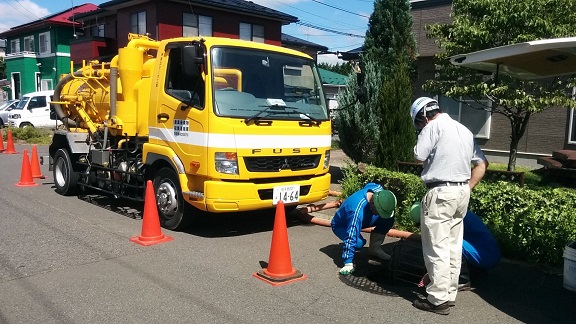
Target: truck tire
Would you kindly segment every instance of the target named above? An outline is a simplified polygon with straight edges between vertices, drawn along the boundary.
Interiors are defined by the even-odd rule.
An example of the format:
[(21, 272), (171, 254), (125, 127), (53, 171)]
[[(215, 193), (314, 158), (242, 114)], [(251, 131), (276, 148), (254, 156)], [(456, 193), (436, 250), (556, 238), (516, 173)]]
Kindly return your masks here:
[(170, 230), (180, 230), (184, 228), (188, 225), (191, 218), (192, 207), (183, 198), (179, 180), (176, 173), (170, 168), (161, 168), (156, 174), (153, 181), (154, 191), (160, 219), (161, 226)]
[(56, 192), (62, 195), (72, 195), (77, 193), (78, 185), (77, 186), (78, 178), (78, 174), (73, 171), (72, 163), (71, 159), (67, 150), (63, 149), (59, 149), (54, 156), (53, 175), (55, 187)]

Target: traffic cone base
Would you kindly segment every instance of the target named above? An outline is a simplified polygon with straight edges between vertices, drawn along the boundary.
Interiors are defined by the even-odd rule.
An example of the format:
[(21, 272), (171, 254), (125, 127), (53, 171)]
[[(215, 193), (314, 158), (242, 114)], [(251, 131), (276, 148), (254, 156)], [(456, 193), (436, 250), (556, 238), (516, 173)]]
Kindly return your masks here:
[(40, 184), (33, 181), (31, 182), (19, 182), (14, 184), (15, 186), (20, 187), (31, 187), (40, 186)]
[(130, 238), (130, 241), (140, 245), (147, 246), (171, 241), (174, 239), (163, 234), (161, 229), (157, 207), (156, 199), (153, 186), (152, 181), (148, 180), (146, 185), (145, 198), (141, 235)]
[(20, 180), (19, 182), (15, 184), (15, 186), (22, 187), (40, 186), (39, 185), (39, 184), (34, 182), (31, 171), (30, 161), (28, 157), (28, 153), (27, 150), (24, 150), (22, 165), (21, 175)]
[(7, 147), (3, 154), (16, 154), (18, 153), (15, 149), (12, 137), (12, 133), (10, 129), (7, 132)]
[(31, 164), (31, 169), (32, 177), (36, 179), (45, 179), (45, 177), (41, 172), (37, 149), (36, 145), (32, 145)]
[(285, 209), (283, 201), (279, 201), (277, 205), (274, 224), (268, 267), (252, 274), (253, 276), (275, 286), (278, 286), (297, 281), (306, 279), (306, 276), (292, 266), (287, 230), (285, 215)]
[(157, 237), (147, 237), (139, 236), (130, 238), (130, 241), (137, 244), (145, 246), (148, 246), (160, 243), (168, 242), (173, 240), (173, 238), (169, 236), (163, 234)]
[(273, 276), (266, 274), (268, 268), (253, 273), (253, 276), (270, 284), (274, 286), (279, 286), (290, 283), (296, 281), (304, 280), (308, 277), (306, 275), (297, 270), (295, 270), (294, 274), (285, 278), (280, 278), (273, 275)]

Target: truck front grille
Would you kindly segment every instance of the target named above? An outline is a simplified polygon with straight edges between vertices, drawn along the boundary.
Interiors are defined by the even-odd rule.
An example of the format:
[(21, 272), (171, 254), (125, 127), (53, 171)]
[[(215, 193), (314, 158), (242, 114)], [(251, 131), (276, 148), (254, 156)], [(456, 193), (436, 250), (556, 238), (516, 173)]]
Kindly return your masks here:
[(244, 160), (247, 170), (251, 172), (278, 172), (282, 170), (291, 170), (295, 171), (300, 170), (314, 169), (318, 166), (322, 155), (298, 155), (296, 156), (276, 156), (254, 157), (244, 157)]

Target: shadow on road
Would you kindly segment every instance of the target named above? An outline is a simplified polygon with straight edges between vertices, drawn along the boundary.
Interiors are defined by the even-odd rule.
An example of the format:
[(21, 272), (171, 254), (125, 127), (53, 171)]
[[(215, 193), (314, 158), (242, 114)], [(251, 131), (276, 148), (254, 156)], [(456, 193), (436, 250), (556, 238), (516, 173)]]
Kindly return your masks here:
[(340, 167), (336, 166), (330, 166), (329, 171), (329, 172), (331, 175), (331, 183), (334, 184), (340, 184), (340, 182), (343, 178), (343, 173)]
[(557, 272), (545, 271), (540, 267), (534, 265), (520, 264), (509, 261), (503, 261), (498, 267), (492, 270), (486, 275), (473, 281), (474, 292), (494, 307), (522, 322), (529, 323), (574, 323), (576, 319), (576, 293), (563, 288), (563, 277)]
[(115, 198), (110, 196), (93, 193), (84, 194), (78, 195), (78, 199), (85, 201), (100, 207), (127, 217), (135, 219), (142, 219), (143, 209), (143, 203), (120, 198)]
[[(245, 235), (256, 233), (267, 232), (272, 231), (274, 227), (275, 209), (262, 210), (247, 212), (221, 213), (216, 214), (214, 213), (200, 212), (195, 216), (196, 218), (191, 226), (184, 230), (183, 232), (202, 237), (227, 237)], [(301, 225), (302, 221), (293, 213), (285, 213), (287, 227)]]

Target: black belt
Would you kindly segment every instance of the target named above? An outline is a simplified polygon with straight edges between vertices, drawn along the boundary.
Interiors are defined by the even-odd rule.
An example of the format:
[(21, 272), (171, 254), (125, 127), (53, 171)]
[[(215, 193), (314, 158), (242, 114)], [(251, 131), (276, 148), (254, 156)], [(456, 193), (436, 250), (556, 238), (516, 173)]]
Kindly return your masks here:
[(442, 186), (459, 186), (468, 184), (468, 181), (460, 182), (442, 181), (438, 182), (425, 183), (426, 187), (426, 188), (430, 189)]

